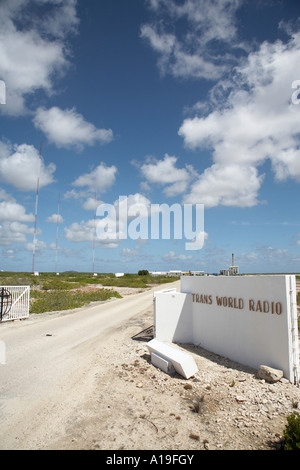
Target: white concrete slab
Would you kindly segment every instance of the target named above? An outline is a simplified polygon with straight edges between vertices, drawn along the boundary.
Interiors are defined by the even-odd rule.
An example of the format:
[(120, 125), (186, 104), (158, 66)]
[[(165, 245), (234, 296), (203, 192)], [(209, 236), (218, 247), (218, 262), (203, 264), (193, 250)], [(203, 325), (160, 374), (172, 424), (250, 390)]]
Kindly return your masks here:
[(189, 354), (174, 347), (160, 341), (154, 339), (147, 343), (150, 354), (154, 353), (160, 356), (166, 360), (171, 362), (173, 366), (177, 373), (178, 373), (187, 379), (194, 375), (194, 374), (198, 372), (198, 368), (195, 362), (193, 357)]
[(171, 374), (175, 372), (175, 369), (171, 361), (167, 359), (164, 358), (158, 354), (153, 352), (151, 352), (151, 363), (156, 367), (157, 367), (163, 371), (168, 374)]

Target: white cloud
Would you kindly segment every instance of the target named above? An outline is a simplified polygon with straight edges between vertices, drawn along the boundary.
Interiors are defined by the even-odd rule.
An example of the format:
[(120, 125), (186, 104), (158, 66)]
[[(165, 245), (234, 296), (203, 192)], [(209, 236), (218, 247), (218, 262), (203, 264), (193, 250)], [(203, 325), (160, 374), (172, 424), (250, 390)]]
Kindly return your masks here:
[(182, 254), (176, 255), (174, 251), (171, 251), (161, 257), (166, 261), (170, 262), (177, 261), (186, 261), (194, 259), (192, 255), (188, 255)]
[(35, 247), (35, 252), (39, 252), (40, 254), (46, 250), (48, 249), (53, 250), (55, 249), (56, 245), (52, 243), (48, 244), (42, 240), (36, 239), (35, 241), (35, 245), (33, 242), (29, 242), (25, 244), (25, 247), (27, 251), (32, 252), (34, 247)]
[(64, 221), (62, 216), (60, 215), (62, 214), (53, 214), (47, 218), (46, 221), (46, 222), (51, 223), (58, 224), (56, 223), (61, 224), (64, 222)]
[(120, 198), (114, 202), (114, 206), (116, 217), (117, 222), (116, 227), (116, 231), (114, 234), (117, 238), (121, 238), (125, 236), (131, 237), (127, 233), (128, 228), (127, 223), (130, 223), (133, 219), (138, 218), (148, 218), (150, 214), (150, 206), (151, 204), (149, 199), (139, 193), (134, 193), (136, 194), (131, 194), (123, 198)]
[(70, 226), (65, 228), (65, 235), (66, 239), (75, 242), (92, 242), (94, 235), (94, 230), (95, 222), (94, 220), (90, 220), (88, 221), (81, 221), (80, 223), (76, 222), (72, 223)]
[(63, 110), (57, 107), (53, 107), (49, 109), (39, 108), (36, 112), (34, 119), (34, 123), (36, 127), (44, 132), (50, 142), (55, 144), (58, 147), (76, 147), (80, 149), (85, 145), (93, 145), (96, 143), (105, 144), (111, 142), (113, 138), (113, 133), (111, 129), (98, 129), (91, 123), (86, 121), (82, 115), (76, 112), (75, 108)]
[(215, 164), (206, 169), (196, 182), (192, 185), (190, 193), (184, 196), (184, 203), (202, 203), (207, 208), (220, 205), (229, 206), (250, 207), (258, 204), (257, 197), (263, 179), (263, 175), (258, 175), (258, 171), (255, 167), (238, 165), (239, 164), (225, 165)]
[[(191, 77), (212, 80), (219, 78), (232, 64), (234, 60), (234, 48), (243, 46), (237, 43), (237, 31), (235, 15), (243, 0), (217, 0), (210, 2), (203, 0), (186, 0), (179, 4), (173, 0), (149, 1), (149, 6), (158, 16), (158, 21), (153, 24), (146, 24), (141, 27), (141, 37), (146, 40), (159, 56), (158, 64), (160, 71), (164, 74), (169, 73), (177, 77)], [(181, 31), (185, 23), (187, 27), (182, 34), (174, 34), (176, 21), (181, 21)], [(168, 30), (166, 18), (170, 17), (172, 27)]]
[[(119, 244), (119, 240), (124, 236), (125, 232), (127, 237), (127, 226), (126, 224), (132, 220), (132, 218), (139, 216), (140, 213), (149, 215), (150, 211), (150, 201), (142, 195), (138, 193), (127, 196), (125, 199), (117, 199), (111, 206), (111, 212), (102, 218), (97, 216), (95, 220), (91, 219), (87, 221), (75, 222), (68, 227), (64, 228), (66, 239), (77, 243), (84, 242), (90, 242), (94, 241), (108, 248), (116, 248)], [(97, 237), (97, 233), (101, 233), (104, 231), (108, 230), (107, 238), (103, 238)]]
[(167, 12), (173, 20), (186, 18), (195, 29), (201, 31), (201, 36), (205, 42), (218, 39), (229, 41), (236, 37), (235, 15), (243, 0), (216, 0), (209, 2), (205, 0), (185, 0), (179, 3), (173, 0), (150, 0), (149, 5), (153, 10), (159, 13)]
[(289, 266), (290, 262), (291, 264), (292, 258), (296, 256), (290, 253), (289, 253), (288, 249), (284, 248), (279, 248), (268, 245), (259, 245), (256, 247), (256, 251), (258, 254), (258, 260), (262, 260), (266, 264), (264, 265), (269, 265), (271, 263), (275, 264), (284, 262), (286, 267), (286, 262)]
[(22, 229), (18, 231), (17, 230), (13, 228), (12, 223), (6, 222), (2, 223), (4, 224), (0, 224), (0, 245), (3, 246), (9, 246), (15, 243), (26, 243), (27, 239), (26, 240), (26, 235), (27, 231), (24, 232)]
[(162, 74), (170, 73), (176, 77), (181, 78), (192, 77), (196, 78), (215, 79), (219, 78), (225, 70), (225, 67), (205, 58), (200, 51), (189, 52), (174, 36), (167, 33), (158, 33), (156, 26), (144, 25), (141, 29), (141, 37), (147, 40), (155, 51), (161, 55), (158, 61), (158, 66)]
[(1, 201), (0, 204), (0, 221), (14, 221), (16, 220), (22, 222), (31, 222), (34, 220), (34, 216), (31, 214), (26, 214), (26, 211), (24, 207), (16, 202), (16, 201), (11, 200), (13, 201)]
[[(14, 259), (18, 251), (17, 249), (5, 248), (3, 248), (2, 251), (2, 255), (3, 259)], [(1, 227), (0, 229), (1, 231)], [(1, 245), (1, 241), (0, 242)], [(0, 239), (1, 240), (1, 237)]]
[(53, 4), (54, 6), (47, 14), (42, 17), (38, 17), (37, 21), (35, 25), (54, 37), (63, 39), (69, 32), (75, 33), (77, 32), (77, 28), (79, 24), (79, 19), (77, 16), (76, 5), (77, 7), (77, 0), (48, 0), (48, 4)]
[(102, 201), (97, 199), (97, 194), (106, 192), (115, 183), (117, 170), (115, 166), (108, 167), (102, 162), (92, 171), (79, 176), (79, 177), (71, 184), (77, 188), (85, 188), (83, 189), (73, 189), (65, 193), (64, 198), (68, 199), (85, 200), (82, 204), (84, 209), (89, 211), (92, 210), (93, 212)]
[[(119, 242), (114, 235), (111, 239), (106, 239), (98, 240), (95, 226), (95, 222), (92, 218), (91, 220), (72, 223), (70, 226), (64, 229), (65, 233), (65, 238), (70, 241), (76, 243), (90, 243), (95, 242), (96, 245), (100, 243), (101, 246), (108, 248), (114, 248), (118, 247)], [(96, 222), (99, 224), (99, 221)]]
[(141, 256), (140, 254), (139, 256), (139, 250), (137, 249), (123, 248), (121, 251), (120, 255), (128, 260), (129, 259), (135, 259)]
[(0, 245), (5, 246), (9, 246), (15, 243), (24, 243), (27, 241), (26, 236), (28, 234), (33, 234), (33, 227), (29, 227), (26, 223), (34, 222), (34, 214), (27, 214), (25, 208), (20, 204), (10, 195), (0, 188)]
[(83, 208), (88, 211), (95, 211), (95, 210), (102, 201), (97, 200), (95, 197), (88, 197), (84, 203), (83, 204)]
[[(278, 40), (273, 43), (266, 41), (260, 45), (239, 42), (237, 12), (245, 0), (217, 0), (210, 2), (203, 0), (186, 0), (179, 2), (172, 0), (148, 0), (148, 6), (159, 16), (156, 23), (142, 25), (141, 36), (147, 40), (159, 57), (158, 64), (162, 73), (188, 78), (202, 78), (215, 81), (207, 102), (200, 102), (190, 109), (195, 115), (184, 120), (179, 130), (187, 148), (193, 150), (208, 150), (212, 157), (212, 166), (206, 169), (192, 185), (190, 192), (183, 197), (185, 202), (201, 202), (210, 207), (221, 204), (245, 207), (250, 207), (258, 203), (259, 190), (263, 182), (260, 166), (270, 159), (276, 182), (291, 178), (300, 183), (300, 150), (299, 115), (300, 107), (292, 103), (292, 83), (299, 78), (300, 46), (300, 35), (287, 28), (285, 32), (291, 36), (287, 41)], [(153, 165), (144, 167), (151, 174), (155, 169)], [(188, 188), (182, 180), (183, 193)], [(176, 186), (179, 194), (181, 190), (177, 181)], [(176, 28), (178, 19), (182, 28)], [(151, 183), (146, 176), (146, 186)], [(167, 25), (171, 19), (172, 29)], [(169, 190), (173, 193), (170, 185), (165, 191)], [(243, 54), (235, 54), (239, 49)]]
[(157, 184), (165, 187), (164, 192), (168, 197), (179, 195), (186, 191), (188, 185), (192, 178), (193, 169), (190, 165), (185, 168), (177, 168), (176, 163), (178, 159), (174, 156), (170, 156), (166, 153), (163, 160), (156, 160), (152, 162), (143, 164), (140, 168), (142, 176), (146, 179), (146, 184)]
[(119, 220), (124, 217), (127, 208), (127, 218), (134, 217), (138, 214), (145, 214), (150, 215), (150, 200), (141, 194), (138, 193), (128, 195), (125, 199), (115, 201), (114, 205), (118, 213)]
[(267, 42), (263, 43), (256, 52), (252, 52), (244, 62), (236, 69), (231, 82), (225, 85), (226, 96), (219, 94), (219, 106), (203, 117), (197, 116), (185, 119), (178, 133), (184, 140), (186, 147), (195, 150), (209, 149), (212, 153), (213, 165), (204, 172), (193, 186), (191, 193), (186, 199), (193, 199), (198, 196), (203, 198), (201, 202), (211, 206), (219, 204), (244, 206), (251, 206), (257, 203), (257, 195), (263, 179), (258, 173), (259, 165), (270, 159), (277, 182), (290, 178), (300, 182), (300, 144), (299, 125), (300, 107), (293, 104), (291, 100), (292, 93), (291, 84), (298, 73), (300, 58), (300, 34), (294, 34), (286, 44), (281, 41), (271, 44)]
[(8, 201), (12, 199), (12, 196), (10, 195), (4, 190), (0, 188), (0, 201)]
[(156, 31), (154, 27), (149, 25), (143, 25), (141, 29), (141, 33), (142, 37), (148, 39), (150, 43), (154, 50), (165, 55), (171, 54), (175, 46), (176, 42), (176, 38), (174, 34), (160, 34)]
[(40, 159), (39, 152), (31, 145), (24, 144), (12, 146), (8, 145), (6, 146), (2, 145), (0, 148), (0, 179), (4, 182), (10, 184), (19, 190), (24, 191), (29, 191), (36, 190), (37, 186), (37, 180), (39, 174), (39, 183), (40, 187), (46, 186), (54, 181), (53, 175), (56, 168), (54, 164), (52, 163), (45, 165), (43, 158)]
[(86, 196), (86, 191), (82, 190), (83, 191), (77, 191), (79, 190), (71, 189), (73, 190), (66, 191), (65, 195), (64, 193), (64, 198), (67, 199), (74, 199), (79, 200), (77, 199), (85, 198)]
[(34, 221), (34, 214), (27, 214), (25, 208), (20, 204), (10, 195), (0, 188), (0, 222), (8, 221), (11, 222), (30, 222)]
[(73, 186), (78, 187), (85, 187), (92, 191), (96, 191), (102, 193), (106, 191), (114, 184), (117, 172), (117, 168), (114, 166), (109, 167), (104, 164), (106, 163), (100, 163), (96, 168), (89, 173), (84, 174), (80, 176), (73, 182)]
[[(37, 6), (36, 12), (28, 0), (11, 0), (2, 2), (0, 6), (0, 75), (6, 84), (7, 92), (6, 105), (1, 107), (1, 112), (6, 114), (19, 115), (25, 113), (27, 107), (26, 100), (37, 90), (42, 89), (48, 93), (52, 92), (54, 78), (65, 72), (69, 65), (66, 48), (63, 41), (69, 33), (74, 31), (78, 22), (76, 15), (76, 0), (68, 0), (64, 2), (46, 0), (42, 2), (48, 9), (48, 13), (40, 15), (39, 9), (41, 2), (32, 0)], [(23, 28), (19, 27), (19, 18), (22, 18)]]

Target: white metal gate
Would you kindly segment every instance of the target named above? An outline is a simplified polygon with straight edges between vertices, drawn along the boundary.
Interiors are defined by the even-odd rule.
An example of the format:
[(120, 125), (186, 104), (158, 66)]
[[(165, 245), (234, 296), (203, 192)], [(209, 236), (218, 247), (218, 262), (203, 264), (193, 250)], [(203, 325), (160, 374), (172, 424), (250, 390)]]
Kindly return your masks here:
[(5, 321), (28, 318), (29, 316), (30, 286), (0, 286), (0, 321)]

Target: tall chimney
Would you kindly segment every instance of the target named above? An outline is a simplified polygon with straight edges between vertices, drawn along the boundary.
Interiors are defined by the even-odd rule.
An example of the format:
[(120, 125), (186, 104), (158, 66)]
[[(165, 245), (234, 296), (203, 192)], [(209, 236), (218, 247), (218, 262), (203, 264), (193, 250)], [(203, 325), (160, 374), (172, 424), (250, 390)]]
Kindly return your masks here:
[(234, 254), (232, 254), (232, 266), (236, 265), (234, 263)]

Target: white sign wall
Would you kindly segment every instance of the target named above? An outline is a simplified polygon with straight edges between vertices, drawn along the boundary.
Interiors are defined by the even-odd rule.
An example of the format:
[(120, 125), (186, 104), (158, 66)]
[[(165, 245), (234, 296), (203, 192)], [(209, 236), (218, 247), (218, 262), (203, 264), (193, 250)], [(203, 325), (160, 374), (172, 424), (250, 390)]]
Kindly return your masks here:
[(299, 382), (299, 356), (296, 293), (295, 276), (284, 275), (276, 276), (239, 276), (235, 277), (193, 276), (182, 276), (181, 281), (181, 292), (161, 292), (156, 294), (154, 312), (155, 336), (159, 341), (196, 344), (208, 350), (243, 364), (257, 369), (260, 365), (264, 365), (283, 370), (284, 376), (292, 382)]

